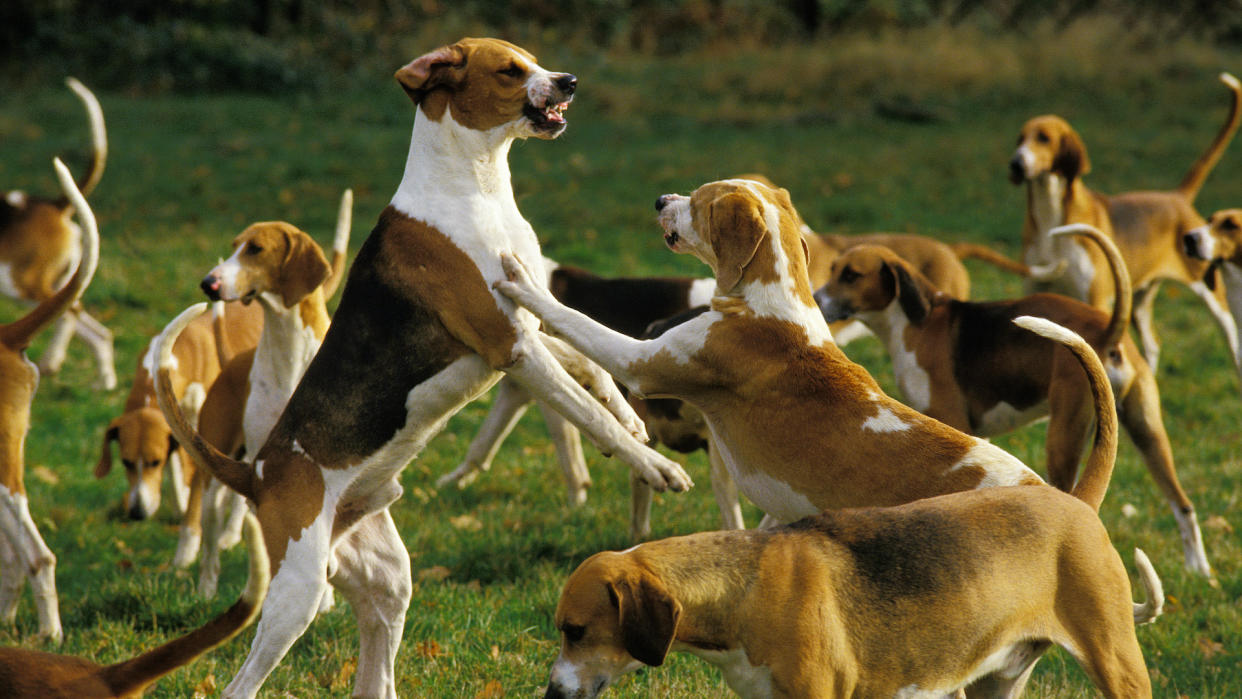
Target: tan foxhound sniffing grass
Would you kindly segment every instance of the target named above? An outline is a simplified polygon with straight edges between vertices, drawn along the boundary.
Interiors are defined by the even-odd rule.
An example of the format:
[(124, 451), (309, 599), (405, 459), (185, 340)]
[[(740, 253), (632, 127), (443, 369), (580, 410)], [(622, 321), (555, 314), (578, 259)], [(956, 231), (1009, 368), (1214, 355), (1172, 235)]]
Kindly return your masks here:
[(80, 658), (17, 648), (0, 648), (0, 695), (10, 699), (132, 699), (142, 696), (144, 690), (160, 678), (230, 639), (251, 623), (259, 614), (269, 583), (269, 568), (261, 532), (256, 524), (250, 524), (245, 533), (249, 557), (249, 575), (241, 597), (228, 610), (198, 629), (128, 660), (105, 666)]
[[(255, 302), (263, 310), (263, 331), (253, 352), (238, 355), (231, 361), (246, 364), (242, 429), (244, 454), (257, 455), (321, 344), (330, 323), (323, 287), (332, 270), (320, 247), (307, 233), (286, 222), (253, 223), (233, 240), (233, 255), (210, 270), (199, 285), (213, 301)], [(219, 498), (216, 489), (228, 490), (213, 479), (203, 498), (213, 506), (204, 510), (203, 541), (198, 588), (200, 594), (211, 598), (215, 593), (220, 568), (219, 551), (230, 544), (229, 531), (240, 527), (240, 518), (232, 526), (221, 519), (223, 512), (245, 513), (245, 504), (228, 498), (231, 509), (214, 505)], [(347, 250), (349, 226), (339, 227), (334, 249)], [(352, 192), (346, 191), (341, 212), (348, 218), (344, 201), (352, 200)], [(200, 424), (200, 433), (208, 430)]]
[(56, 558), (43, 540), (31, 515), (24, 482), (24, 446), (30, 423), (30, 411), (40, 374), (24, 353), (37, 334), (78, 302), (94, 275), (99, 258), (99, 236), (95, 218), (67, 168), (57, 159), (54, 166), (65, 197), (81, 221), (81, 252), (76, 270), (68, 282), (20, 319), (0, 326), (0, 620), (12, 624), (25, 582), (30, 581), (38, 618), (39, 634), (58, 644), (63, 638), (55, 580)]
[[(164, 370), (157, 378), (161, 406), (179, 438), (219, 480), (250, 499), (264, 532), (273, 571), (270, 594), (249, 656), (223, 696), (250, 698), (312, 620), (330, 584), (342, 593), (357, 617), (360, 643), (354, 695), (395, 698), (394, 664), (412, 587), (410, 560), (387, 508), (401, 496), (398, 474), (455, 412), (493, 385), (505, 371), (530, 393), (570, 419), (605, 450), (623, 459), (657, 487), (685, 490), (692, 484), (678, 465), (646, 447), (642, 424), (601, 370), (590, 377), (608, 404), (602, 405), (563, 369), (557, 358), (573, 352), (539, 332), (536, 320), (490, 289), (504, 276), (498, 252), (510, 249), (541, 262), (538, 240), (514, 202), (506, 155), (515, 139), (557, 137), (567, 125), (563, 114), (578, 84), (573, 75), (546, 71), (529, 52), (497, 39), (467, 39), (426, 54), (398, 71), (395, 76), (417, 107), (409, 156), (403, 181), (354, 261), (336, 314), (318, 352), (251, 466), (213, 450), (187, 425), (167, 391)], [(165, 330), (162, 348), (170, 348), (181, 327), (202, 309), (186, 311)]]
[(544, 699), (592, 699), (623, 674), (645, 665), (660, 666), (670, 651), (686, 651), (718, 667), (730, 688), (746, 699), (828, 699), (836, 697), (947, 698), (970, 686), (970, 697), (1018, 697), (1039, 656), (1054, 643), (1067, 650), (1107, 698), (1124, 699), (1151, 698), (1150, 681), (1134, 628), (1159, 616), (1164, 598), (1160, 581), (1146, 556), (1136, 549), (1135, 558), (1146, 600), (1135, 605), (1126, 569), (1091, 507), (1053, 488), (1026, 486), (953, 493), (895, 507), (829, 511), (778, 529), (701, 533), (643, 544), (623, 552), (601, 552), (584, 561), (566, 582), (554, 615), (562, 640)]
[(1043, 418), (1050, 418), (1046, 444), (1048, 478), (1052, 484), (1067, 491), (1072, 485), (1093, 423), (1091, 389), (1078, 361), (1056, 343), (1037, 339), (1010, 324), (1013, 318), (1026, 314), (1050, 319), (1087, 339), (1108, 371), (1121, 420), (1174, 513), (1180, 531), (1186, 568), (1205, 577), (1211, 574), (1193, 504), (1182, 488), (1176, 473), (1169, 437), (1163, 424), (1158, 387), (1150, 369), (1127, 331), (1130, 312), (1129, 278), (1118, 250), (1107, 236), (1082, 223), (1051, 230), (1052, 236), (1081, 235), (1103, 248), (1115, 285), (1116, 306), (1111, 315), (1077, 300), (1055, 294), (1037, 294), (1014, 300), (979, 303), (944, 298), (923, 276), (886, 248), (865, 245), (846, 252), (835, 262), (830, 282), (815, 293), (826, 319), (860, 318), (887, 345), (899, 388), (909, 405), (955, 428), (984, 437), (996, 436)]
[(1239, 344), (1238, 331), (1222, 288), (1211, 288), (1209, 264), (1184, 253), (1181, 236), (1205, 222), (1192, 206), (1196, 195), (1242, 121), (1242, 82), (1225, 72), (1219, 76), (1232, 93), (1231, 112), (1211, 144), (1187, 172), (1177, 189), (1170, 191), (1140, 191), (1111, 195), (1096, 194), (1082, 180), (1092, 169), (1083, 140), (1065, 120), (1052, 114), (1033, 118), (1022, 127), (1009, 167), (1010, 182), (1026, 185), (1026, 213), (1022, 234), (1023, 257), (1039, 290), (1059, 292), (1106, 311), (1110, 308), (1113, 283), (1107, 273), (1107, 263), (1098, 249), (1070, 238), (1049, 236), (1051, 229), (1071, 223), (1086, 223), (1111, 236), (1121, 252), (1132, 281), (1134, 297), (1133, 318), (1145, 359), (1154, 371), (1158, 363), (1159, 345), (1151, 318), (1155, 295), (1164, 279), (1184, 283), (1204, 302), (1224, 333), (1237, 368), (1242, 373), (1242, 348)]
[[(718, 284), (710, 310), (652, 340), (636, 340), (607, 329), (557, 302), (515, 256), (503, 257), (510, 280), (497, 283), (496, 288), (539, 316), (550, 331), (559, 334), (640, 396), (682, 398), (703, 411), (715, 446), (742, 493), (773, 518), (786, 523), (833, 507), (898, 504), (933, 495), (990, 486), (1035, 484), (1044, 482), (1014, 456), (980, 439), (958, 431), (890, 399), (863, 368), (849, 361), (835, 344), (808, 285), (805, 247), (788, 193), (750, 181), (732, 180), (705, 184), (689, 196), (665, 195), (656, 203), (666, 242), (673, 251), (692, 254), (713, 268)], [(1100, 428), (1086, 468), (1073, 491), (1096, 508), (1101, 503), (1114, 464), (1116, 419), (1107, 378), (1093, 353), (1086, 359)]]
[[(15, 299), (38, 303), (50, 298), (65, 282), (78, 266), (82, 245), (80, 228), (73, 223), (73, 203), (67, 195), (53, 199), (31, 196), (20, 190), (10, 190), (0, 201), (0, 293)], [(48, 374), (57, 372), (65, 359), (68, 343), (75, 334), (88, 344), (97, 364), (97, 385), (107, 391), (117, 386), (112, 335), (104, 325), (84, 311), (78, 301), (61, 316), (39, 362), (40, 372)], [(75, 78), (67, 78), (66, 83), (84, 105), (88, 116), (93, 150), (90, 166), (76, 186), (84, 198), (91, 193), (102, 177), (107, 157), (107, 141), (102, 110), (95, 95)]]

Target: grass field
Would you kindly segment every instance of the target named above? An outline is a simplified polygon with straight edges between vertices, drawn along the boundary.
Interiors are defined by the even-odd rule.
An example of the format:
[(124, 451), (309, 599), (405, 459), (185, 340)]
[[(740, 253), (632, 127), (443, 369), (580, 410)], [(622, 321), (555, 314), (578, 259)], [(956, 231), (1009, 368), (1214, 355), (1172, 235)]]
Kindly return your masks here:
[[(788, 188), (805, 219), (821, 232), (896, 230), (985, 243), (1016, 254), (1024, 196), (1005, 180), (1005, 165), (1022, 121), (1049, 111), (1066, 116), (1084, 137), (1095, 167), (1086, 182), (1102, 192), (1172, 187), (1211, 138), (1226, 113), (1227, 93), (1215, 78), (1219, 70), (1242, 70), (1242, 55), (1181, 42), (1155, 48), (1124, 44), (1113, 27), (1054, 46), (1035, 38), (1011, 46), (964, 33), (884, 36), (826, 46), (699, 55), (662, 61), (638, 56), (583, 55), (532, 44), (548, 69), (574, 71), (582, 81), (568, 131), (559, 141), (518, 144), (511, 159), (520, 206), (553, 258), (608, 274), (707, 274), (696, 260), (667, 253), (652, 217), (654, 197), (741, 172), (763, 172)], [(397, 185), (406, 154), (413, 108), (386, 73), (311, 96), (138, 96), (102, 93), (112, 149), (107, 171), (92, 201), (101, 226), (103, 261), (85, 302), (115, 333), (123, 388), (105, 395), (87, 389), (94, 373), (83, 345), (74, 344), (65, 371), (41, 383), (26, 448), (31, 509), (58, 562), (65, 651), (111, 663), (194, 628), (232, 603), (246, 573), (242, 553), (229, 552), (220, 597), (207, 602), (194, 595), (195, 572), (170, 568), (177, 527), (167, 505), (155, 521), (130, 523), (120, 514), (121, 465), (103, 482), (91, 477), (104, 427), (119, 412), (138, 351), (176, 312), (200, 298), (196, 283), (247, 222), (285, 218), (328, 245), (338, 197), (345, 186), (356, 190), (354, 250)], [(418, 577), (398, 661), (398, 692), (409, 697), (529, 697), (541, 688), (559, 643), (550, 620), (562, 581), (577, 563), (596, 550), (627, 547), (627, 471), (587, 448), (595, 485), (587, 506), (567, 510), (553, 454), (537, 415), (528, 416), (501, 452), (495, 469), (466, 491), (436, 492), (434, 478), (456, 466), (488, 406), (485, 401), (467, 407), (404, 473), (405, 498), (392, 507)], [(1124, 443), (1102, 516), (1130, 569), (1136, 545), (1149, 552), (1170, 597), (1162, 619), (1138, 630), (1158, 697), (1242, 697), (1242, 551), (1237, 533), (1242, 475), (1239, 386), (1219, 332), (1189, 291), (1167, 284), (1155, 311), (1164, 346), (1159, 374), (1166, 419), (1183, 484), (1197, 505), (1217, 585), (1185, 574), (1176, 527), (1131, 445)], [(0, 107), (0, 186), (52, 192), (54, 154), (80, 170), (86, 162), (85, 116), (66, 88), (53, 84), (36, 91), (9, 92)], [(357, 635), (349, 608), (342, 603), (314, 623), (266, 684), (265, 696), (348, 696)], [(625, 679), (611, 692), (615, 697), (730, 696), (715, 670), (687, 655)], [(211, 696), (232, 677), (249, 647), (251, 632), (157, 685), (152, 697)], [(656, 497), (655, 537), (715, 527), (705, 460), (698, 454), (687, 462), (700, 487), (686, 494)], [(1068, 655), (1056, 650), (1039, 663), (1028, 697), (1094, 696), (1087, 679)], [(1196, 202), (1202, 213), (1241, 204), (1242, 146), (1232, 146)], [(1044, 427), (1034, 426), (996, 441), (1041, 470)], [(977, 299), (1019, 294), (1019, 281), (988, 268), (971, 266)], [(888, 361), (877, 341), (850, 344), (847, 352), (892, 388)], [(32, 605), (25, 601), (15, 629), (0, 629), (0, 643), (38, 647)], [(930, 122), (891, 118), (894, 113), (930, 115)], [(15, 318), (21, 310), (6, 301), (0, 319)]]

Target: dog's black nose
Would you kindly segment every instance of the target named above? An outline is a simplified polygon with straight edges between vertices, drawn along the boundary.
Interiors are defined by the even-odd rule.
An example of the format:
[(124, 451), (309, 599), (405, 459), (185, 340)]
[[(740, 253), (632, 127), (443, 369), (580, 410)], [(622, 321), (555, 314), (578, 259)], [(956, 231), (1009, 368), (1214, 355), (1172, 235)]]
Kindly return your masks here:
[(1186, 255), (1194, 259), (1201, 259), (1202, 255), (1199, 250), (1198, 241), (1197, 237), (1192, 233), (1183, 234), (1182, 241)]
[(568, 95), (575, 92), (578, 80), (573, 74), (562, 74), (555, 82), (558, 89), (559, 89)]
[(212, 301), (216, 301), (220, 300), (219, 292), (220, 288), (220, 280), (213, 275), (208, 275), (201, 281), (200, 286), (202, 290)]
[(1008, 166), (1009, 172), (1009, 178), (1012, 183), (1018, 184), (1025, 180), (1025, 171), (1023, 159), (1019, 155), (1015, 155), (1009, 162)]
[(655, 204), (655, 208), (657, 212), (661, 211), (667, 205), (668, 201), (668, 195), (662, 195), (657, 198)]

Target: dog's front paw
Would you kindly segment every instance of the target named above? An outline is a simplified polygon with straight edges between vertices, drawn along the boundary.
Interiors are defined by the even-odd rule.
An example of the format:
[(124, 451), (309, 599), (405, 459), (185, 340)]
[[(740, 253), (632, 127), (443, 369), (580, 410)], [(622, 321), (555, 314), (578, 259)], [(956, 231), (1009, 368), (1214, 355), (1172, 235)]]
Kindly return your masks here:
[(671, 490), (675, 492), (685, 492), (693, 486), (693, 481), (680, 465), (676, 462), (664, 457), (651, 449), (651, 457), (640, 471), (640, 475), (654, 490), (659, 491)]

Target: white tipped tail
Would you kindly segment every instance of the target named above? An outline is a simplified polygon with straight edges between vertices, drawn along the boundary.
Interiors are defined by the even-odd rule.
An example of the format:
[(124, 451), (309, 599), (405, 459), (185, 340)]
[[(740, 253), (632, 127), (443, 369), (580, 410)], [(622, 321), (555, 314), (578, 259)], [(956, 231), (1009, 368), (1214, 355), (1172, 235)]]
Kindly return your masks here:
[(1147, 555), (1141, 549), (1135, 548), (1135, 562), (1141, 584), (1145, 591), (1145, 600), (1142, 604), (1134, 603), (1133, 608), (1134, 621), (1136, 625), (1146, 624), (1152, 622), (1162, 613), (1164, 600), (1163, 586)]
[(1222, 72), (1219, 77), (1222, 82), (1233, 90), (1242, 90), (1242, 85), (1237, 78), (1228, 72)]
[(106, 133), (102, 109), (96, 97), (88, 88), (75, 78), (67, 77), (65, 83), (77, 95), (82, 102), (87, 112), (93, 148), (92, 162), (88, 171), (79, 187), (84, 195), (88, 195), (100, 181), (105, 167), (108, 148)]
[(340, 202), (333, 243), (333, 252), (345, 255), (348, 247), (352, 225), (353, 191), (347, 188), (343, 193)]

